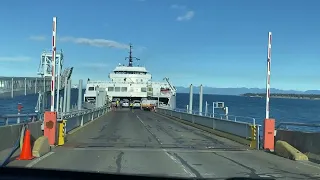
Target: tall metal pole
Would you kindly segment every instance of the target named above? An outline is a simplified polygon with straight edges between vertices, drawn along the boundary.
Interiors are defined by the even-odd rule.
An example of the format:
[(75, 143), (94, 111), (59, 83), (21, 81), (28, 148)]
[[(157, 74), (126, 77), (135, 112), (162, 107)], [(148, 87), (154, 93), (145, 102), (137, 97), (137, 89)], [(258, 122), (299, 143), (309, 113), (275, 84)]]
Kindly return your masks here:
[(82, 79), (79, 80), (78, 91), (78, 100), (77, 107), (78, 105), (78, 110), (81, 110), (82, 108)]
[(60, 79), (61, 63), (61, 56), (62, 58), (61, 53), (58, 59), (58, 67), (57, 82), (58, 80), (57, 85), (57, 106), (56, 110), (57, 112), (61, 112), (60, 107), (60, 102), (59, 104), (60, 100), (60, 86), (61, 82), (60, 84), (61, 79)]
[[(59, 103), (60, 101), (59, 106), (59, 112), (57, 113), (62, 114), (63, 104), (63, 98), (61, 95), (60, 99)], [(58, 105), (58, 104), (57, 103), (57, 105)]]
[(189, 102), (189, 113), (192, 114), (192, 108), (193, 104), (192, 106), (193, 102), (193, 86), (191, 83), (190, 87)]
[(268, 34), (268, 44), (267, 61), (267, 70), (266, 87), (266, 119), (269, 119), (270, 105), (269, 101), (270, 99), (270, 76), (271, 72), (270, 74), (271, 60), (271, 48), (272, 38), (272, 34), (270, 31)]
[(46, 85), (47, 87), (46, 82), (46, 78), (47, 77), (43, 76), (43, 95), (42, 99), (43, 101), (43, 105), (42, 103), (43, 107), (42, 108), (43, 112), (46, 110), (47, 106), (47, 98), (48, 98), (46, 93), (47, 93)]
[(208, 104), (206, 100), (205, 105), (205, 116), (207, 116), (208, 112)]
[(56, 58), (56, 32), (57, 18), (55, 17), (53, 17), (53, 21), (52, 38), (52, 72), (51, 89), (51, 106), (50, 108), (51, 112), (54, 112), (55, 102), (55, 74)]
[(67, 95), (68, 83), (68, 79), (69, 78), (65, 77), (64, 88), (64, 94), (63, 98), (64, 96), (63, 103), (63, 112), (65, 113), (66, 112), (67, 104)]
[(68, 81), (68, 85), (67, 88), (68, 86), (67, 93), (67, 101), (66, 112), (70, 112), (71, 100), (71, 82), (72, 82), (70, 78)]
[(215, 115), (215, 102), (213, 102), (212, 105), (212, 116), (214, 119)]
[(201, 83), (200, 87), (199, 98), (199, 113), (200, 117), (202, 115), (203, 107), (202, 109), (203, 101), (203, 87)]

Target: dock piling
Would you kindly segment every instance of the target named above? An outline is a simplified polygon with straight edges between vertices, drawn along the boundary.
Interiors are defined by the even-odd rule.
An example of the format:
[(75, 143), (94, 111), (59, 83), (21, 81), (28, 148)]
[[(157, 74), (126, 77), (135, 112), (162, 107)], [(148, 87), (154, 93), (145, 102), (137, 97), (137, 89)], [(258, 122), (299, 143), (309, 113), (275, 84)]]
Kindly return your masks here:
[(190, 87), (189, 102), (189, 113), (192, 114), (192, 110), (193, 96), (193, 86), (191, 83)]
[(81, 110), (82, 108), (82, 79), (79, 80), (78, 91), (78, 103), (77, 104), (78, 110)]
[(203, 87), (201, 83), (200, 87), (199, 98), (199, 115), (202, 116), (202, 112), (203, 108), (202, 109), (203, 99)]

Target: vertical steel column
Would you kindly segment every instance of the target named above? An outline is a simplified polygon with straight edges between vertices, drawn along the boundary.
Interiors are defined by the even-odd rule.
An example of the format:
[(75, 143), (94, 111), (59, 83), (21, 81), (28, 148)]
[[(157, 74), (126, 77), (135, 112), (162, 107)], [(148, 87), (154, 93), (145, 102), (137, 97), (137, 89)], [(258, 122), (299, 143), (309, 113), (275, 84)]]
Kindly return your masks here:
[(12, 77), (11, 82), (11, 95), (12, 99), (14, 95), (14, 90), (13, 92), (14, 86), (14, 79)]
[(81, 110), (82, 108), (82, 83), (83, 83), (82, 79), (79, 80), (78, 91), (78, 100), (77, 107), (78, 105), (78, 110)]
[(58, 66), (57, 81), (58, 81), (57, 84), (57, 109), (56, 107), (57, 111), (57, 112), (61, 112), (61, 110), (59, 110), (60, 104), (59, 99), (60, 101), (60, 91), (61, 81), (60, 83), (61, 79), (60, 77), (61, 65), (61, 58), (62, 54), (60, 52), (60, 55), (58, 59)]
[(35, 84), (35, 93), (34, 91), (35, 95), (37, 92), (37, 88), (38, 82), (37, 81), (38, 79), (36, 77)]
[(189, 100), (189, 113), (192, 114), (192, 107), (193, 103), (192, 105), (193, 101), (193, 86), (191, 83), (190, 87)]
[(201, 83), (200, 87), (199, 98), (199, 115), (202, 115), (203, 107), (202, 109), (203, 101), (203, 87)]
[(27, 78), (25, 78), (24, 81), (24, 95), (27, 95)]
[(71, 81), (72, 83), (71, 79), (68, 80), (68, 84), (67, 89), (68, 87), (67, 92), (67, 103), (66, 112), (70, 112), (71, 102)]
[(68, 97), (67, 93), (68, 85), (68, 81), (67, 77), (65, 77), (64, 88), (64, 94), (63, 98), (64, 96), (63, 103), (63, 112), (66, 112), (67, 104), (67, 95)]

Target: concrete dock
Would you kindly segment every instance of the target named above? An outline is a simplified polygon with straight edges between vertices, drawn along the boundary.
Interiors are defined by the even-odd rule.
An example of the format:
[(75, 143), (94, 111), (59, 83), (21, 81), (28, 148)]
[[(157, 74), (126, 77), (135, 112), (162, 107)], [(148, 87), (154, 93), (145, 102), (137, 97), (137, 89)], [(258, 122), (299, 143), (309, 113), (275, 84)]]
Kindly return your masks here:
[(110, 112), (68, 136), (66, 144), (63, 146), (54, 148), (51, 152), (39, 158), (29, 161), (13, 161), (8, 166), (22, 166), (32, 168), (46, 168), (113, 173), (132, 174), (146, 174), (166, 176), (208, 178), (253, 177), (269, 177), (279, 179), (320, 179), (320, 166), (310, 162), (299, 161), (294, 161), (261, 151), (255, 150), (250, 150), (245, 146), (224, 138), (219, 137), (195, 128), (180, 123), (152, 112), (148, 112), (139, 110), (119, 109), (120, 110)]

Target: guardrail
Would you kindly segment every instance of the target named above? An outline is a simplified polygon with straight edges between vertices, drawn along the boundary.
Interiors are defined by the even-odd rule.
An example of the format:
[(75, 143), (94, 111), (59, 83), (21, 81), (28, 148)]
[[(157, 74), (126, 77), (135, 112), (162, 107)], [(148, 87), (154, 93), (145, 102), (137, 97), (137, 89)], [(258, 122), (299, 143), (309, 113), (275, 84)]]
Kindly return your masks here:
[[(58, 121), (63, 120), (67, 120), (67, 124), (66, 131), (68, 132), (80, 126), (82, 126), (88, 122), (97, 118), (104, 114), (108, 111), (108, 107), (104, 106), (99, 108), (82, 110), (80, 111), (74, 111), (66, 113), (62, 113), (64, 114), (58, 116)], [(32, 113), (28, 114), (5, 114), (0, 116), (0, 126), (5, 126), (9, 125), (20, 124), (28, 122), (43, 121), (43, 113)], [(43, 131), (43, 127), (42, 125), (42, 129)]]
[(102, 107), (89, 110), (85, 110), (70, 112), (62, 114), (60, 120), (67, 120), (66, 127), (66, 133), (67, 133), (76, 128), (82, 126), (90, 121), (91, 121), (103, 115), (108, 112), (108, 107), (106, 106), (104, 106)]
[(34, 122), (39, 120), (39, 118), (38, 114), (34, 113), (29, 113), (31, 114), (8, 114), (0, 115), (0, 126), (3, 125), (18, 124), (28, 122)]
[(276, 129), (283, 130), (301, 131), (302, 132), (320, 132), (320, 124), (312, 123), (308, 123), (290, 122), (279, 122), (276, 127)]
[(318, 163), (320, 162), (320, 150), (319, 152), (320, 146), (320, 140), (319, 142), (320, 134), (320, 124), (312, 123), (308, 123), (288, 122), (279, 122), (276, 127), (275, 139), (276, 141), (280, 140), (284, 141), (288, 143), (303, 153), (304, 153), (308, 156), (309, 160)]
[(238, 136), (238, 137), (252, 141), (253, 142), (249, 145), (255, 148), (259, 149), (260, 139), (260, 130), (261, 125), (259, 125), (255, 124), (255, 120), (253, 118), (252, 123), (236, 121), (234, 120), (224, 119), (223, 116), (219, 118), (215, 118), (208, 116), (202, 116), (197, 113), (196, 112), (191, 114), (179, 109), (172, 110), (168, 109), (158, 108), (156, 113), (159, 113), (177, 118), (196, 124), (216, 130), (233, 135)]
[[(202, 112), (201, 113), (198, 111), (193, 110), (192, 113), (194, 115), (198, 115), (208, 117), (220, 119), (225, 120), (229, 120), (237, 122), (243, 122), (252, 123), (254, 126), (256, 123), (256, 119), (252, 117), (240, 116), (225, 114), (216, 113)], [(186, 111), (188, 110), (183, 109), (178, 109), (178, 108), (174, 111), (186, 113), (191, 114)], [(163, 109), (167, 109), (169, 108), (165, 108), (159, 107)]]
[[(22, 123), (39, 121), (43, 121), (44, 112), (39, 112), (37, 113), (18, 114), (8, 114), (0, 115), (0, 126), (2, 126), (18, 124)], [(67, 113), (65, 113), (63, 117), (66, 118), (72, 115), (72, 116), (76, 115), (80, 113), (88, 113), (91, 111), (89, 110), (84, 110), (82, 111), (74, 111)], [(57, 118), (60, 119), (60, 116)]]
[[(3, 126), (0, 126), (0, 136), (2, 137), (0, 147), (0, 151), (5, 150), (9, 148), (15, 147), (15, 143), (20, 137), (21, 128), (26, 124), (28, 125), (28, 128), (31, 132), (32, 137), (36, 139), (43, 135), (43, 121), (39, 118), (43, 113), (34, 113), (32, 114), (9, 114), (0, 116), (0, 120), (4, 120), (1, 122), (4, 122)], [(108, 112), (108, 107), (102, 107), (94, 109), (67, 113), (61, 116), (64, 119), (60, 119), (57, 121), (68, 120), (64, 132), (67, 133), (76, 128), (82, 126), (90, 121), (92, 121)], [(20, 122), (21, 123), (17, 122), (17, 118), (20, 118)]]

